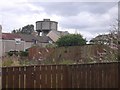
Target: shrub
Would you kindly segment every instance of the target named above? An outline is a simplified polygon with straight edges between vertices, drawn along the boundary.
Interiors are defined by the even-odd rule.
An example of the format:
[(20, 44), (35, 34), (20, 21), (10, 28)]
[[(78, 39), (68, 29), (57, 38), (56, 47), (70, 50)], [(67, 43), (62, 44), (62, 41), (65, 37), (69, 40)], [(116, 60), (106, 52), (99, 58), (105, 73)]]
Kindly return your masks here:
[(86, 44), (86, 40), (84, 39), (83, 38), (80, 34), (71, 34), (63, 36), (62, 37), (58, 39), (56, 43), (57, 45), (57, 46), (61, 47), (62, 46), (74, 46), (85, 45)]
[(23, 57), (27, 57), (28, 55), (28, 51), (20, 51), (20, 56)]
[(13, 56), (13, 53), (11, 52), (6, 53), (9, 55), (7, 56)]
[(12, 60), (5, 60), (3, 61), (2, 62), (2, 66), (10, 66), (14, 63), (13, 62)]

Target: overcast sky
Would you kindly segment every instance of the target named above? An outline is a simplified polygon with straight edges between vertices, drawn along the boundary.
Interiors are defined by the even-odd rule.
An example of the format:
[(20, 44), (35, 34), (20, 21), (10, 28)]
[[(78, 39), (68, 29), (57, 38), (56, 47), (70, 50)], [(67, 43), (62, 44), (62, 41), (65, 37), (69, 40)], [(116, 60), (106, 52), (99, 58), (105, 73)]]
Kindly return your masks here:
[(87, 2), (75, 2), (71, 1), (57, 2), (53, 2), (55, 0), (52, 0), (52, 2), (43, 2), (30, 0), (2, 0), (0, 3), (0, 24), (2, 24), (3, 30), (3, 32), (10, 32), (14, 29), (17, 29), (26, 25), (31, 24), (35, 25), (36, 20), (37, 21), (40, 21), (46, 18), (49, 19), (51, 19), (53, 21), (57, 21), (58, 23), (58, 30), (63, 31), (67, 31), (70, 33), (81, 33), (85, 39), (89, 40), (99, 34), (106, 33), (111, 29), (110, 25), (114, 24), (115, 21), (118, 17), (118, 3), (116, 2), (99, 2), (99, 0), (96, 3), (95, 0), (91, 2), (85, 1)]

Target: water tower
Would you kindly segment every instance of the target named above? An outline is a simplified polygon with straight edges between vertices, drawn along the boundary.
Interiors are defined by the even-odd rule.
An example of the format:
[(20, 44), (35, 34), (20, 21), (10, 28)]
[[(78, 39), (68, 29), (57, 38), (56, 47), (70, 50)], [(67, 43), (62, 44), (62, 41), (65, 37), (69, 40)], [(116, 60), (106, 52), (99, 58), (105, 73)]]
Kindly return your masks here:
[(42, 36), (46, 36), (51, 30), (56, 30), (57, 32), (57, 26), (58, 22), (52, 21), (49, 20), (51, 19), (45, 19), (42, 21), (37, 21), (36, 24), (36, 30), (38, 33), (39, 36), (41, 32)]

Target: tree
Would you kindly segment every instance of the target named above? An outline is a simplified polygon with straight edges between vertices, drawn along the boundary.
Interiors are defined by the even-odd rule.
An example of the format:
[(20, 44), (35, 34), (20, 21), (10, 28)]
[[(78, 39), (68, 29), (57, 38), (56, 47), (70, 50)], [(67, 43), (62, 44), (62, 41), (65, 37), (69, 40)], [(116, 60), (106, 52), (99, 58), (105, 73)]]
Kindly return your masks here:
[(62, 46), (74, 46), (85, 45), (86, 44), (86, 40), (84, 39), (83, 38), (80, 34), (71, 34), (63, 36), (56, 41), (57, 46), (61, 47)]
[(11, 32), (14, 33), (21, 33), (21, 28), (17, 29), (15, 29)]
[(22, 27), (21, 33), (26, 34), (31, 34), (34, 30), (34, 25), (30, 24), (32, 25), (29, 25)]
[(30, 24), (32, 25), (27, 25), (23, 27), (22, 26), (22, 30), (21, 28), (13, 30), (12, 33), (18, 33), (27, 34), (31, 34), (34, 30), (34, 25)]

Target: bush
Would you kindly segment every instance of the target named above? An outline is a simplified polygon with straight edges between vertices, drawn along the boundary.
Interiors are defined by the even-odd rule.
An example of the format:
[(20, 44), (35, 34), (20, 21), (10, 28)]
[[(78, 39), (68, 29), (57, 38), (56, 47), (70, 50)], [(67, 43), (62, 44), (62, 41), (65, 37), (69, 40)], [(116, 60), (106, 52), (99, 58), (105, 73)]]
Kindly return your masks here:
[(3, 61), (2, 62), (2, 66), (10, 66), (14, 63), (13, 62), (12, 60), (5, 60)]
[(80, 34), (71, 34), (63, 36), (62, 37), (58, 39), (56, 43), (57, 45), (57, 46), (61, 47), (62, 46), (74, 46), (85, 45), (86, 44), (86, 40), (84, 39), (83, 38)]
[(11, 52), (6, 53), (9, 55), (7, 56), (13, 56), (13, 53)]
[(27, 57), (28, 55), (28, 51), (20, 51), (20, 56), (23, 57)]
[(14, 55), (18, 56), (19, 52), (18, 54), (18, 51), (10, 51), (6, 54), (8, 54), (8, 56), (13, 56)]

